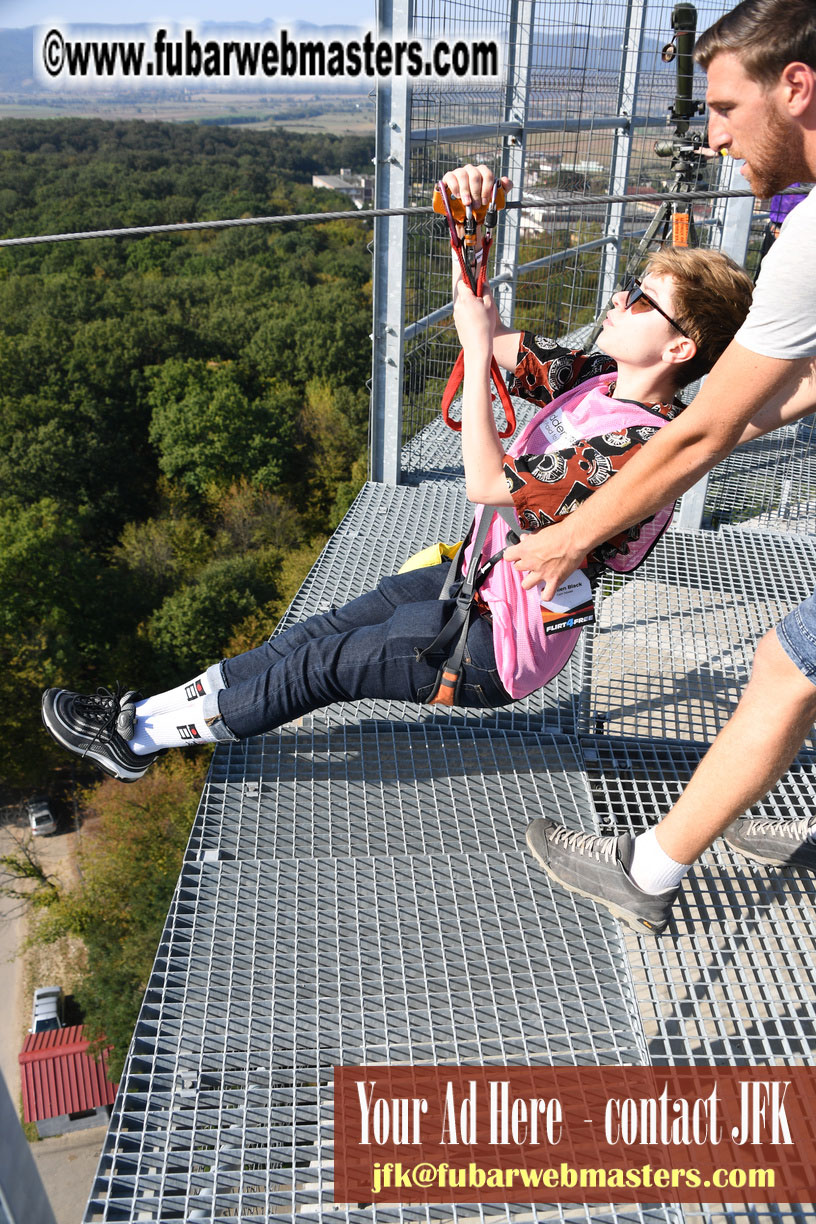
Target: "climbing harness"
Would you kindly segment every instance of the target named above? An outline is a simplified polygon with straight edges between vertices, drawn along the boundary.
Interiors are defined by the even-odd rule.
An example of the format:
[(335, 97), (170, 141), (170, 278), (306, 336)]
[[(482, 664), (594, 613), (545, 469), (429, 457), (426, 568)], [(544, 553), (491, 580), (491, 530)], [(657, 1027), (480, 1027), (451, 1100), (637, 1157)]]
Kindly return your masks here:
[[(505, 193), (498, 181), (494, 182), (490, 203), (475, 208), (450, 197), (446, 185), (440, 180), (434, 192), (433, 207), (435, 212), (446, 216), (452, 248), (458, 259), (463, 277), (477, 297), (482, 297), (486, 278), (487, 261), (499, 212), (506, 204)], [(460, 350), (442, 397), (441, 410), (446, 424), (455, 431), (461, 431), (461, 422), (450, 417), (450, 407), (464, 379), (464, 352)], [(511, 436), (516, 430), (515, 412), (497, 361), (491, 357), (491, 377), (506, 417), (506, 427), (498, 433), (503, 438)], [(483, 242), (480, 252), (476, 248), (477, 227), (480, 223), (484, 226)], [(464, 234), (460, 237), (457, 228), (457, 222), (463, 226)]]
[[(435, 685), (425, 704), (437, 704), (451, 707), (458, 704), (462, 669), (469, 629), (474, 613), (478, 613), (476, 593), (494, 567), (503, 558), (504, 548), (499, 550), (486, 560), (482, 561), (481, 554), (495, 513), (501, 514), (509, 526), (505, 547), (520, 542), (519, 527), (513, 512), (508, 506), (484, 506), (478, 529), (476, 533), (468, 573), (461, 581), (451, 615), (436, 638), (423, 650), (416, 649), (417, 661), (423, 661), (453, 647), (438, 672)], [(472, 527), (457, 550), (439, 596), (439, 600), (449, 600), (461, 574), (465, 552), (472, 534)]]

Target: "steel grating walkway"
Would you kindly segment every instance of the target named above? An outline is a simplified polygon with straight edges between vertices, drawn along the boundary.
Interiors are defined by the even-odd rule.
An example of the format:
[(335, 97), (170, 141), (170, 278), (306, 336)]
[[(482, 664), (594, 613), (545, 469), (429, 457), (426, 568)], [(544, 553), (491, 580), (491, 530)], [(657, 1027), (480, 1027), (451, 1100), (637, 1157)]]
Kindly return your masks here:
[(809, 534), (816, 530), (816, 427), (812, 417), (801, 421), (754, 440), (734, 451), (711, 473), (706, 494), (703, 525), (707, 527), (726, 525), (777, 532)]
[(632, 736), (710, 741), (729, 718), (746, 683), (758, 638), (816, 587), (816, 541), (810, 538), (727, 529), (717, 532), (687, 533), (671, 530), (642, 567), (628, 579), (606, 578), (605, 593), (594, 637), (586, 640), (586, 668), (592, 682), (585, 729)]
[[(670, 933), (659, 940), (646, 940), (626, 932), (627, 946), (650, 1063), (759, 1064), (811, 1062), (816, 1035), (813, 947), (816, 930), (816, 878), (803, 868), (762, 868), (731, 852), (720, 839), (694, 867), (683, 890)], [(706, 750), (699, 744), (593, 738), (583, 745), (593, 805), (602, 828), (640, 832), (671, 807)], [(816, 810), (816, 755), (804, 751), (773, 792), (751, 810), (758, 816), (794, 818)]]
[[(455, 710), (441, 718), (396, 702), (347, 704), (248, 743), (219, 748), (213, 760), (113, 1114), (85, 1221), (341, 1217), (356, 1221), (453, 1220), (697, 1221), (735, 1224), (816, 1219), (816, 1209), (537, 1206), (339, 1207), (332, 1202), (332, 1066), (339, 1062), (613, 1063), (806, 1062), (814, 1043), (814, 886), (807, 872), (755, 868), (718, 846), (695, 867), (669, 933), (659, 942), (632, 935), (592, 904), (552, 887), (522, 848), (525, 822), (543, 812), (576, 828), (642, 828), (668, 808), (740, 694), (757, 637), (811, 588), (816, 576), (813, 540), (741, 530), (670, 534), (636, 576), (608, 584), (594, 636), (586, 636), (556, 692), (491, 716)], [(284, 624), (361, 592), (427, 542), (459, 536), (470, 515), (461, 481), (442, 479), (395, 490), (367, 484), (293, 603)], [(814, 755), (806, 752), (757, 811), (794, 815), (814, 808)]]
[(369, 727), (352, 725), (320, 732), (285, 731), (221, 749), (212, 764), (187, 852), (192, 856), (216, 855), (220, 858), (300, 858), (449, 853), (494, 853), (524, 849), (524, 826), (531, 812), (543, 814), (542, 776), (546, 778), (546, 807), (549, 814), (576, 824), (577, 814), (589, 819), (583, 766), (574, 741), (552, 736), (418, 724), (381, 723)]
[[(575, 742), (552, 736), (414, 724), (388, 735), (379, 727), (308, 733), (288, 729), (216, 755), (137, 1027), (88, 1212), (87, 1220), (299, 1217), (332, 1213), (359, 1220), (462, 1219), (679, 1220), (671, 1209), (480, 1207), (336, 1209), (332, 1201), (332, 1066), (337, 1063), (640, 1063), (646, 1058), (618, 924), (589, 903), (555, 896), (547, 879), (518, 847), (529, 805), (587, 829), (593, 822)], [(451, 788), (481, 778), (462, 812), (452, 811)]]

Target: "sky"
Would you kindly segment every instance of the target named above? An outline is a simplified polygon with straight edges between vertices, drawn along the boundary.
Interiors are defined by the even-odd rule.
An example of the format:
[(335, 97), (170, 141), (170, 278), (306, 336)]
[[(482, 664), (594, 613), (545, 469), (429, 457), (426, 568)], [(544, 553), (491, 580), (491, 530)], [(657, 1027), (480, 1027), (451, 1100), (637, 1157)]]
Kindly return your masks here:
[(174, 23), (216, 21), (232, 23), (297, 20), (320, 24), (367, 25), (374, 22), (374, 0), (344, 0), (340, 7), (335, 0), (116, 0), (115, 6), (108, 0), (0, 0), (0, 28), (14, 28), (54, 23), (62, 26), (76, 24), (110, 24), (113, 20), (117, 25), (158, 21), (169, 21)]

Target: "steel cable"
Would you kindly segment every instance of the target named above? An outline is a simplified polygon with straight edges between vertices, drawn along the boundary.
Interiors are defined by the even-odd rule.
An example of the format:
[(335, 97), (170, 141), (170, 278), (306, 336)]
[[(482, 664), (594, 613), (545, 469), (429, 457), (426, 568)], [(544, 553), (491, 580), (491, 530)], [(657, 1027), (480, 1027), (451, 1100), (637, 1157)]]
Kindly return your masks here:
[[(4, 238), (0, 239), (0, 247), (9, 247), (92, 239), (129, 237), (237, 227), (345, 220), (368, 220), (385, 217), (432, 215), (434, 209), (430, 205), (401, 208), (337, 211), (262, 217), (224, 219), (105, 229), (57, 234)], [(646, 202), (680, 202), (726, 198), (752, 198), (749, 191), (717, 190), (697, 190), (677, 192), (653, 192), (648, 197), (610, 194), (582, 195), (552, 195), (544, 199), (533, 197), (507, 203), (507, 209), (536, 209), (579, 208), (590, 205), (605, 204), (623, 204), (640, 205)]]

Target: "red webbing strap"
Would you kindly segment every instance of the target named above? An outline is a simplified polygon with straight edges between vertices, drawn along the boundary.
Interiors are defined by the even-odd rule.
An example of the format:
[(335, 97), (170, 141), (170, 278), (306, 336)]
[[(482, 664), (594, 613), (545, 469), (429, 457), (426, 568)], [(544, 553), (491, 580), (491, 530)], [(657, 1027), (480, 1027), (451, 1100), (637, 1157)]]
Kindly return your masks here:
[[(458, 258), (463, 278), (472, 286), (477, 297), (482, 297), (486, 280), (487, 261), (492, 242), (492, 235), (486, 235), (482, 247), (482, 259), (474, 288), (471, 272), (467, 265), (463, 252), (463, 244), (459, 237), (451, 211), (445, 186), (441, 181), (438, 186), (444, 205), (451, 238), (451, 245)], [(448, 427), (457, 432), (461, 432), (461, 422), (451, 417), (450, 408), (464, 379), (464, 354), (461, 349), (442, 394), (441, 409), (443, 419)], [(503, 438), (511, 436), (516, 430), (515, 411), (500, 368), (494, 356), (491, 360), (491, 378), (506, 418), (505, 428), (498, 431), (498, 437)]]
[[(442, 415), (448, 427), (457, 432), (461, 432), (461, 421), (450, 416), (450, 408), (459, 391), (464, 375), (464, 353), (460, 350), (442, 395), (441, 406)], [(512, 435), (516, 427), (516, 422), (514, 408), (501, 371), (495, 358), (491, 358), (491, 377), (497, 391), (507, 422), (503, 430), (498, 431), (498, 436), (504, 438)]]

